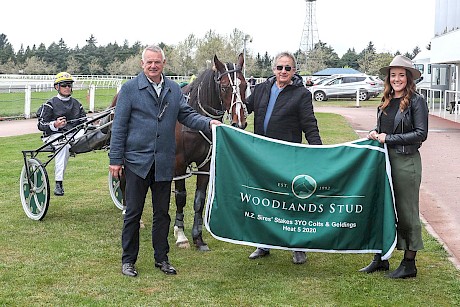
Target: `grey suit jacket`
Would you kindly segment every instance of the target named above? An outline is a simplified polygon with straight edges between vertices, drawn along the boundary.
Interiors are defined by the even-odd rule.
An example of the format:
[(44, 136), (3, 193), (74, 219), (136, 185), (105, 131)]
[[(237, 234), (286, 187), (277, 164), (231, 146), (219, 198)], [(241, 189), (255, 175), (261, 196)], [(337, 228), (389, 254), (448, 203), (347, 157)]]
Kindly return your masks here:
[(155, 168), (155, 181), (171, 181), (174, 175), (175, 161), (175, 126), (177, 121), (195, 130), (210, 131), (209, 123), (211, 119), (199, 114), (187, 104), (178, 84), (164, 76), (164, 85), (159, 98), (143, 71), (135, 78), (130, 80), (123, 85), (119, 93), (113, 122), (109, 156), (111, 165), (126, 165), (139, 176), (145, 179), (153, 164)]

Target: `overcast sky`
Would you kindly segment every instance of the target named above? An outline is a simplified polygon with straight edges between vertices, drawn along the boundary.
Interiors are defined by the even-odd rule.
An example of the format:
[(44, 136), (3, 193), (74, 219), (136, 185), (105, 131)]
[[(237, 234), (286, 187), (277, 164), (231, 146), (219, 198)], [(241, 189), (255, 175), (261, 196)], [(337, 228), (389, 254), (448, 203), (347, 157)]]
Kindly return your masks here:
[[(199, 38), (203, 38), (206, 32), (212, 29), (220, 35), (227, 36), (236, 28), (252, 36), (252, 42), (247, 44), (248, 52), (255, 54), (268, 52), (272, 57), (282, 50), (294, 52), (299, 48), (305, 21), (307, 3), (303, 0), (225, 0), (173, 0), (151, 1), (141, 0), (121, 1), (88, 0), (70, 1), (31, 0), (14, 1), (3, 1), (1, 6), (0, 29), (17, 52), (22, 44), (26, 47), (45, 43), (46, 47), (62, 38), (69, 48), (83, 47), (92, 33), (100, 46), (115, 43), (122, 44), (126, 39), (130, 46), (139, 40), (142, 44), (161, 43), (173, 45), (183, 40), (192, 33)], [(423, 51), (434, 35), (435, 0), (317, 0), (315, 14), (319, 39), (329, 45), (341, 56), (350, 48), (354, 48), (359, 53), (372, 41), (378, 52), (410, 52), (418, 45)]]

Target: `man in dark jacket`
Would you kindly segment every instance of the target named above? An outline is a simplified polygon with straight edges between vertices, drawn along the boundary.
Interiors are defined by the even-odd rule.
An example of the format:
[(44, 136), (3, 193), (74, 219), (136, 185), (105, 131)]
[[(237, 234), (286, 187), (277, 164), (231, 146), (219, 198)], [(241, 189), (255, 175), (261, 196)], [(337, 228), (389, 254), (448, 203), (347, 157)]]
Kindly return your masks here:
[[(254, 112), (254, 133), (276, 139), (291, 142), (302, 143), (302, 133), (304, 133), (307, 141), (311, 145), (322, 145), (316, 118), (313, 111), (312, 98), (310, 91), (304, 87), (302, 78), (296, 74), (296, 61), (294, 56), (288, 52), (282, 52), (275, 57), (273, 68), (274, 76), (270, 77), (264, 82), (255, 86), (254, 91), (248, 99), (247, 108), (249, 113)], [(292, 260), (296, 264), (301, 264), (306, 262), (306, 254), (301, 251), (294, 251)], [(255, 259), (269, 255), (269, 249), (261, 248), (257, 248), (248, 258)]]
[(130, 80), (123, 85), (119, 93), (112, 129), (109, 158), (110, 162), (109, 169), (113, 177), (118, 178), (124, 172), (126, 180), (126, 210), (122, 233), (122, 274), (133, 277), (138, 275), (135, 265), (139, 250), (139, 228), (147, 191), (151, 190), (153, 210), (152, 239), (152, 245), (154, 250), (155, 266), (166, 274), (176, 274), (175, 268), (169, 263), (168, 254), (169, 250), (168, 235), (170, 224), (169, 207), (171, 188), (175, 165), (175, 127), (177, 121), (192, 129), (204, 131), (210, 133), (210, 125), (221, 123), (201, 115), (188, 105), (177, 83), (165, 77), (162, 72), (166, 61), (163, 50), (157, 46), (149, 46), (144, 49), (142, 56), (142, 63), (143, 71), (135, 78)]

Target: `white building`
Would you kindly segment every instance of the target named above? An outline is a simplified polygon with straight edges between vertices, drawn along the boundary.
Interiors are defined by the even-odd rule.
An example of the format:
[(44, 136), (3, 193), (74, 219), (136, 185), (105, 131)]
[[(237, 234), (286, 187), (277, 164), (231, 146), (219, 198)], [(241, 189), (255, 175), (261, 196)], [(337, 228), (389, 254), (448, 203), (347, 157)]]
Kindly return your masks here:
[[(439, 115), (445, 114), (444, 110), (451, 109), (451, 104), (457, 100), (457, 104), (452, 105), (456, 110), (455, 114), (459, 114), (460, 90), (460, 80), (459, 76), (460, 70), (460, 0), (435, 0), (435, 13), (434, 36), (431, 41), (431, 49), (420, 53), (413, 59), (415, 67), (421, 71), (423, 79), (417, 85), (418, 90), (428, 97), (428, 102), (434, 108), (435, 98), (442, 97), (439, 106)], [(457, 120), (457, 115), (454, 119)]]

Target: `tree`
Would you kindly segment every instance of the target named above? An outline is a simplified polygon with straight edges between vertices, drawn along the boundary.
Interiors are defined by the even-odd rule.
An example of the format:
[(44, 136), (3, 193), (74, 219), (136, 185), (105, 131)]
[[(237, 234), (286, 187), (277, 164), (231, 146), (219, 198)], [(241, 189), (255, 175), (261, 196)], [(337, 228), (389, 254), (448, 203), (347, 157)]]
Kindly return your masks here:
[(139, 54), (134, 55), (127, 59), (123, 62), (120, 68), (120, 74), (127, 75), (136, 75), (142, 70), (141, 65), (141, 60), (140, 62), (141, 56), (141, 52), (137, 53)]
[(197, 48), (197, 40), (194, 34), (190, 34), (186, 39), (178, 43), (171, 56), (168, 60), (169, 65), (173, 71), (177, 74), (185, 75), (198, 74), (194, 59)]
[(340, 60), (340, 67), (347, 67), (359, 70), (358, 58), (359, 58), (358, 54), (356, 53), (354, 48), (350, 49), (349, 48), (345, 54), (344, 54)]
[(208, 65), (208, 60), (212, 62), (214, 55), (218, 54), (218, 57), (223, 58), (219, 55), (224, 54), (225, 46), (225, 39), (221, 36), (217, 34), (212, 30), (209, 30), (205, 35), (205, 37), (197, 42), (197, 50), (195, 58), (195, 62), (196, 68), (200, 71), (206, 69)]
[(16, 60), (17, 64), (24, 64), (26, 59), (26, 57), (23, 45), (21, 44), (20, 48), (17, 53), (16, 56)]
[(388, 66), (392, 60), (394, 56), (390, 53), (380, 53), (375, 55), (375, 57), (369, 66), (369, 74), (372, 75), (377, 75), (383, 80), (385, 76), (379, 72), (380, 68)]
[(88, 64), (88, 70), (89, 74), (95, 75), (104, 73), (104, 71), (102, 67), (99, 63), (99, 59), (97, 58), (92, 58), (90, 62)]
[(107, 70), (111, 75), (129, 75), (133, 76), (138, 74), (141, 70), (140, 59), (140, 55), (130, 57), (123, 62), (121, 62), (117, 60), (113, 62), (108, 65)]
[(15, 74), (20, 73), (22, 72), (20, 68), (10, 59), (4, 63), (0, 63), (0, 74)]
[(57, 71), (56, 67), (35, 56), (32, 57), (27, 59), (23, 70), (25, 74), (53, 74)]
[(421, 52), (421, 50), (417, 45), (413, 50), (412, 52), (411, 59), (415, 58), (417, 55), (417, 54)]
[(403, 55), (408, 58), (412, 58), (412, 54), (408, 52), (407, 52)]
[(47, 49), (45, 45), (42, 43), (41, 43), (34, 53), (33, 56), (36, 56), (38, 59), (43, 60), (46, 58)]
[[(228, 39), (228, 48), (226, 48), (226, 54), (221, 55), (221, 58), (234, 61), (233, 59), (236, 59), (239, 55), (239, 54), (243, 53), (244, 49), (246, 34), (240, 30), (236, 28), (234, 28)], [(246, 58), (248, 58), (250, 53), (249, 51), (248, 44), (246, 43)], [(247, 38), (245, 42), (250, 42), (247, 40)]]
[(255, 60), (254, 70), (249, 74), (256, 76), (265, 78), (270, 76), (273, 75), (272, 67), (272, 63), (273, 59), (268, 55), (268, 52), (266, 52), (263, 57), (258, 53)]
[(339, 58), (337, 54), (332, 47), (326, 45), (326, 43), (320, 41), (315, 44), (314, 48), (308, 53), (307, 58), (307, 74), (312, 74), (315, 72), (319, 71), (328, 67), (337, 67), (339, 64)]
[[(98, 46), (96, 38), (91, 34), (82, 49), (78, 45), (72, 49), (68, 48), (62, 37), (57, 44), (53, 42), (48, 48), (42, 43), (37, 47), (21, 46), (16, 54), (5, 34), (0, 34), (0, 73), (22, 73), (23, 69), (30, 72), (47, 71), (52, 67), (51, 74), (66, 70), (74, 74), (111, 74), (134, 75), (140, 71), (141, 53), (145, 46), (137, 41), (131, 47), (126, 39), (121, 46), (112, 42), (106, 46)], [(211, 68), (214, 55), (224, 62), (234, 62), (237, 57), (244, 49), (244, 40), (246, 36), (241, 30), (234, 28), (230, 35), (224, 36), (218, 34), (212, 30), (208, 31), (203, 38), (199, 38), (192, 34), (176, 45), (159, 44), (165, 51), (167, 62), (165, 69), (165, 75), (185, 75), (196, 74), (206, 68)], [(306, 54), (298, 50), (293, 54), (297, 59), (299, 73), (310, 74), (327, 67), (350, 67), (373, 75), (378, 73), (379, 63), (388, 58), (388, 53), (377, 54), (373, 43), (369, 42), (368, 46), (358, 55), (352, 47), (340, 59), (332, 47), (321, 41), (315, 45), (313, 50)], [(246, 75), (253, 75), (259, 77), (267, 77), (273, 74), (271, 65), (274, 58), (266, 52), (253, 56), (247, 47), (245, 61)], [(416, 47), (411, 51), (404, 54), (410, 58), (414, 58), (420, 51), (420, 47)], [(44, 64), (42, 69), (36, 66)], [(395, 54), (402, 54), (399, 50)]]
[(310, 72), (307, 67), (307, 57), (305, 53), (300, 49), (299, 49), (292, 55), (294, 55), (297, 61), (297, 70), (300, 75), (308, 75)]
[(81, 70), (79, 61), (73, 56), (69, 56), (66, 63), (66, 68), (63, 70), (67, 71), (72, 74), (78, 74)]
[(1, 35), (0, 33), (0, 64), (3, 64), (11, 60), (11, 61), (15, 62), (15, 55), (14, 50), (11, 44), (9, 43), (6, 35), (2, 33)]
[(374, 60), (376, 55), (376, 51), (374, 46), (372, 42), (369, 42), (368, 46), (360, 53), (358, 61), (360, 71), (367, 74), (370, 74), (371, 68), (371, 64)]

